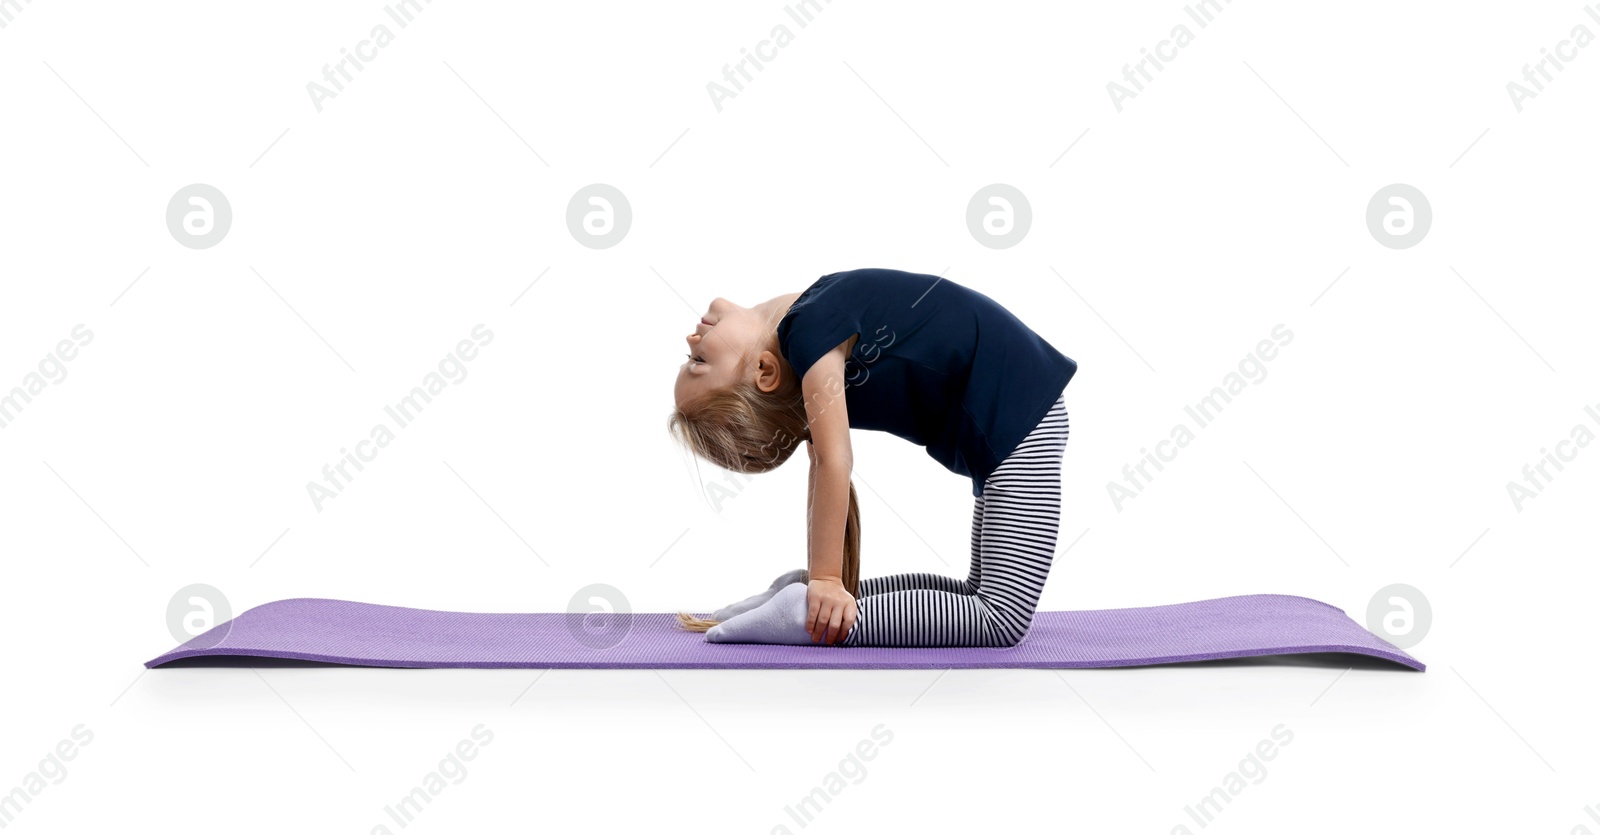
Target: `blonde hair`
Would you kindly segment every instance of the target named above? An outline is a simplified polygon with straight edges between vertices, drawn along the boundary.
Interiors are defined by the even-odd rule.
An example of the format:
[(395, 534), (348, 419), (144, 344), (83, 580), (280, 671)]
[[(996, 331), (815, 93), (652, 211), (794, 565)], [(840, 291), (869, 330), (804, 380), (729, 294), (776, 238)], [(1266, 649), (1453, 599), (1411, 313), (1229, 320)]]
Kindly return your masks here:
[[(811, 442), (802, 389), (792, 374), (784, 374), (784, 382), (773, 392), (764, 392), (749, 380), (742, 380), (679, 405), (669, 416), (668, 430), (696, 455), (724, 469), (748, 474), (769, 472), (786, 461), (801, 441)], [(842, 582), (854, 597), (858, 589), (860, 554), (860, 520), (856, 493), (852, 482), (848, 484), (848, 501), (843, 547)], [(704, 632), (719, 622), (679, 611), (679, 626), (690, 631)]]

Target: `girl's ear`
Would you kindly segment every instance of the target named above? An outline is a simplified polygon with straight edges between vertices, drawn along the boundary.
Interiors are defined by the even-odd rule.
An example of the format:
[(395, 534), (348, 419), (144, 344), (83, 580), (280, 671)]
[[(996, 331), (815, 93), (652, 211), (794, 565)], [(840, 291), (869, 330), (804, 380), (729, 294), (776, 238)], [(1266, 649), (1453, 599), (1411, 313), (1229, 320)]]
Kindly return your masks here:
[(782, 366), (777, 357), (772, 352), (763, 350), (758, 357), (755, 380), (754, 381), (758, 389), (765, 393), (769, 393), (778, 389), (783, 382), (783, 373)]

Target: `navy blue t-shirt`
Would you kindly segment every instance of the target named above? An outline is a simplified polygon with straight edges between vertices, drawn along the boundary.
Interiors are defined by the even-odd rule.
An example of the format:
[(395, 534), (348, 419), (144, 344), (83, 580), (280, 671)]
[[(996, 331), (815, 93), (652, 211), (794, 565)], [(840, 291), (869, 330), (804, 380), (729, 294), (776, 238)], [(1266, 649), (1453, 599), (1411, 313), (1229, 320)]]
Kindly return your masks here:
[(833, 273), (820, 278), (798, 296), (776, 328), (781, 352), (801, 380), (816, 361), (855, 334), (860, 335), (844, 369), (845, 403), (851, 428), (886, 431), (925, 447), (929, 455), (951, 471), (972, 478), (974, 497), (983, 495), (983, 482), (1043, 418), (1077, 370), (1078, 366), (995, 301), (978, 292), (941, 277), (889, 269), (869, 268)]

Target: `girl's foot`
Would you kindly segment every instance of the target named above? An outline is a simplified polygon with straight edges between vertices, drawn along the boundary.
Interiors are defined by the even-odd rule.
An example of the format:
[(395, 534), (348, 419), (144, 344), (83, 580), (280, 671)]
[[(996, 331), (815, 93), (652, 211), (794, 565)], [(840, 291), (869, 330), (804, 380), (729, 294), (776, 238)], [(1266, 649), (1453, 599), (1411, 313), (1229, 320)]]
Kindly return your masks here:
[(749, 611), (717, 624), (704, 634), (707, 642), (801, 645), (814, 644), (804, 625), (808, 612), (807, 598), (808, 583), (795, 582), (778, 590), (764, 603)]
[(743, 600), (719, 609), (710, 616), (711, 620), (725, 621), (754, 609), (768, 601), (783, 587), (796, 583), (809, 583), (808, 569), (797, 569), (785, 573), (776, 578), (766, 590)]

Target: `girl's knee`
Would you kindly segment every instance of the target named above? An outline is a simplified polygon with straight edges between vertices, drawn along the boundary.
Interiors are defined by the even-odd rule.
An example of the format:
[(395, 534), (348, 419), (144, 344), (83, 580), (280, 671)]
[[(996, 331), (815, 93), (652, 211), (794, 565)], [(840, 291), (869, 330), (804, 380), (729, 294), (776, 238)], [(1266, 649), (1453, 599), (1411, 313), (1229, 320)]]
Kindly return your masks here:
[(1028, 631), (1028, 627), (1025, 626), (1019, 629), (1012, 627), (1000, 626), (995, 629), (996, 642), (994, 646), (998, 648), (1009, 648), (1014, 647), (1021, 643)]
[(1021, 642), (1030, 628), (1034, 610), (1016, 607), (980, 592), (977, 596), (984, 606), (991, 647), (1012, 647)]

